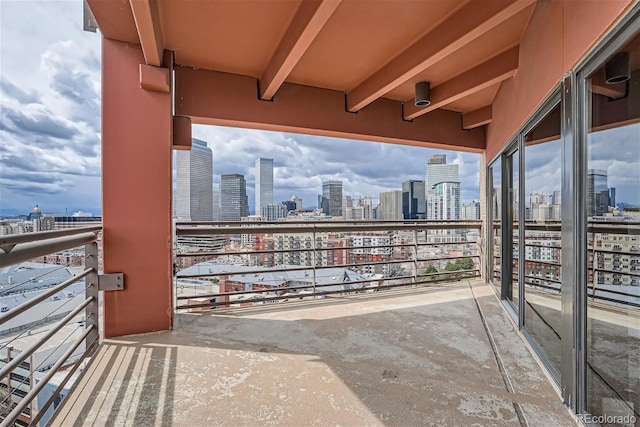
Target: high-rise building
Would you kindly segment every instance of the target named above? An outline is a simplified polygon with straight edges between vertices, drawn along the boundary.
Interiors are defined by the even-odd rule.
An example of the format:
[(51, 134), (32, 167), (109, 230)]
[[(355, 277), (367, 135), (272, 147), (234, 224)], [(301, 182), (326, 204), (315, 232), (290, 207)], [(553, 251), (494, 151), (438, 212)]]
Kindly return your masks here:
[(220, 185), (218, 184), (214, 184), (213, 187), (213, 221), (220, 221), (221, 202), (220, 195)]
[(428, 165), (439, 164), (446, 164), (446, 155), (444, 154), (434, 154), (429, 158), (427, 163)]
[(461, 215), (461, 219), (476, 220), (480, 219), (480, 213), (481, 215), (480, 207), (480, 203), (477, 201), (473, 201), (469, 203), (462, 205)]
[(431, 196), (428, 204), (429, 208), (429, 219), (438, 220), (445, 220), (460, 219), (460, 182), (455, 182), (445, 181), (435, 184), (434, 189), (433, 187), (434, 192)]
[(352, 207), (353, 209), (353, 200), (351, 196), (346, 195), (342, 197), (342, 214), (341, 216), (345, 219), (353, 219), (351, 215), (352, 214), (351, 209)]
[(176, 185), (174, 217), (181, 220), (192, 221), (213, 221), (213, 155), (211, 150), (204, 141), (193, 138), (191, 151), (176, 151)]
[(246, 182), (244, 176), (239, 174), (225, 174), (221, 176), (221, 221), (240, 221), (242, 217), (249, 216), (248, 199), (246, 189)]
[(302, 203), (302, 199), (299, 197), (295, 195), (291, 197), (291, 201), (295, 202), (296, 210), (302, 210), (303, 208)]
[(392, 190), (390, 191), (379, 193), (379, 204), (376, 210), (376, 218), (382, 220), (403, 220), (403, 194), (402, 190)]
[(275, 221), (281, 218), (287, 218), (288, 210), (286, 205), (282, 203), (277, 203), (275, 204), (270, 204), (264, 205), (261, 209), (261, 214), (262, 218), (266, 221)]
[(609, 192), (607, 180), (607, 171), (599, 169), (588, 169), (587, 182), (587, 215), (590, 217), (603, 215), (608, 212), (609, 202)]
[(273, 167), (273, 159), (265, 158), (258, 158), (255, 163), (255, 214), (260, 215), (263, 206), (274, 203)]
[(610, 189), (609, 187), (609, 206), (614, 207), (616, 207), (616, 189), (615, 187), (611, 187)]
[(425, 201), (425, 185), (424, 181), (418, 180), (409, 180), (402, 183), (402, 197), (403, 215), (404, 219), (425, 219), (425, 210), (426, 206)]
[(342, 217), (342, 181), (327, 181), (322, 184), (323, 188), (321, 208), (322, 208), (324, 213), (333, 217)]
[[(459, 170), (457, 164), (446, 164), (446, 155), (442, 154), (435, 154), (429, 159), (426, 166), (425, 186), (427, 203), (430, 203), (431, 197), (434, 193), (434, 188), (436, 184), (443, 182), (459, 182)], [(428, 207), (426, 209), (426, 219), (438, 219), (430, 217), (430, 212), (434, 212), (432, 208)], [(460, 210), (459, 204), (456, 210)]]
[(295, 201), (291, 200), (285, 200), (287, 201), (282, 201), (281, 204), (285, 206), (287, 213), (291, 211), (295, 211), (297, 209)]

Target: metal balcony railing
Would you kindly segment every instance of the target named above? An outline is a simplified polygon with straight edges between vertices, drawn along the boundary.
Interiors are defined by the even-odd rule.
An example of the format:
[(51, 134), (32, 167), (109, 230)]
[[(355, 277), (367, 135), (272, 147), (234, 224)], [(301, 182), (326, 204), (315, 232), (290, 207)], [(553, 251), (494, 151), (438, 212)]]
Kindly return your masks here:
[[(635, 308), (640, 307), (640, 272), (635, 267), (640, 261), (640, 253), (635, 250), (640, 242), (640, 222), (590, 221), (587, 228), (588, 237), (587, 246), (588, 265), (587, 292), (590, 301), (597, 302), (612, 303), (618, 307)], [(514, 266), (511, 273), (513, 280), (518, 280), (517, 262), (518, 264), (520, 252), (526, 253), (524, 280), (525, 286), (560, 293), (561, 279), (561, 227), (559, 222), (549, 222), (543, 223), (525, 222), (525, 251), (518, 250), (518, 225), (514, 223), (513, 248), (513, 258)], [(493, 269), (494, 280), (500, 281), (501, 273), (498, 267)], [(494, 263), (499, 267), (500, 263), (500, 253), (494, 255)], [(501, 223), (494, 224), (494, 230), (500, 230)]]
[[(86, 357), (90, 356), (99, 343), (98, 300), (98, 234), (102, 228), (98, 226), (80, 228), (0, 236), (0, 269), (74, 248), (84, 247), (84, 265), (82, 271), (59, 283), (38, 286), (39, 276), (34, 276), (25, 281), (4, 286), (0, 291), (0, 296), (14, 296), (22, 302), (11, 308), (3, 306), (0, 315), (0, 328), (25, 317), (37, 319), (20, 328), (4, 329), (0, 341), (0, 426), (27, 425), (37, 425), (54, 402), (60, 399), (60, 394)], [(51, 381), (57, 372), (64, 372), (64, 376), (53, 385)], [(48, 399), (41, 394), (46, 387), (49, 391)], [(61, 302), (61, 295), (69, 298)]]
[(217, 309), (279, 302), (290, 300), (324, 298), (333, 295), (378, 291), (395, 287), (425, 285), (481, 275), (480, 221), (417, 221), (408, 222), (389, 221), (255, 222), (181, 222), (176, 224), (175, 254), (176, 310)]

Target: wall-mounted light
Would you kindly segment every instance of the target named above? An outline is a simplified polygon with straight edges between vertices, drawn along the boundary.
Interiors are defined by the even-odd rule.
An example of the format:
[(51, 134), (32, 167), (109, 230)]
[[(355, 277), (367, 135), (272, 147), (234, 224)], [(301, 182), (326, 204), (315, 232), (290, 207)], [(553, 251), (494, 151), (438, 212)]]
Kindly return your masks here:
[(606, 84), (612, 84), (620, 83), (630, 79), (630, 65), (629, 52), (623, 52), (625, 51), (616, 53), (605, 65)]
[(419, 82), (415, 84), (415, 106), (420, 107), (426, 107), (431, 103), (430, 98), (430, 82)]

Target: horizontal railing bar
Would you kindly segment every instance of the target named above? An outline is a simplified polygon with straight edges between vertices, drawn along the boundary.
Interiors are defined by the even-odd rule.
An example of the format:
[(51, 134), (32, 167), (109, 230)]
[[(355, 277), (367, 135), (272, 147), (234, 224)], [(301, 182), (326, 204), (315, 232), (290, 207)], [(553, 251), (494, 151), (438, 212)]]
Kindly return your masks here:
[(0, 236), (0, 246), (13, 245), (30, 242), (40, 241), (55, 238), (80, 234), (90, 232), (98, 232), (102, 230), (102, 226), (93, 226), (87, 227), (70, 228), (58, 230), (25, 233)]
[[(635, 297), (640, 298), (640, 295), (628, 293), (616, 290), (603, 289), (593, 285), (588, 285), (587, 288), (592, 290), (592, 295), (595, 295), (596, 292), (601, 292), (615, 294), (625, 296)], [(607, 286), (605, 285), (599, 285), (602, 286)]]
[[(260, 270), (252, 270), (232, 272), (224, 272), (200, 274), (182, 275), (176, 275), (177, 279), (184, 278), (213, 277), (228, 275), (247, 275), (254, 274), (277, 273), (292, 271), (310, 271), (315, 268), (312, 266), (302, 266), (298, 267), (270, 268), (267, 270), (264, 269)], [(363, 266), (381, 264), (396, 264), (414, 262), (411, 260), (401, 260), (372, 261), (364, 263), (341, 264), (322, 266), (315, 266), (316, 271), (325, 269), (338, 268), (343, 268), (353, 266)]]
[(1, 325), (17, 316), (27, 310), (57, 293), (63, 290), (72, 284), (85, 277), (93, 271), (93, 269), (87, 269), (82, 272), (53, 287), (39, 295), (21, 304), (9, 311), (0, 315), (0, 325)]
[(527, 281), (527, 279), (534, 280), (538, 280), (555, 283), (559, 284), (563, 283), (559, 280), (546, 278), (535, 277), (537, 276), (524, 275), (525, 283), (526, 284), (537, 286), (541, 286), (540, 284), (532, 283)]
[(34, 352), (70, 321), (74, 317), (82, 311), (88, 304), (92, 302), (93, 297), (89, 297), (81, 304), (64, 317), (62, 320), (57, 323), (49, 330), (39, 340), (35, 342), (22, 352), (17, 357), (10, 361), (3, 367), (0, 370), (0, 378), (7, 376), (8, 374), (23, 362)]
[[(595, 291), (603, 293), (608, 293), (626, 296), (634, 297), (638, 297), (638, 295), (631, 294), (612, 290), (601, 289), (595, 288), (596, 290), (586, 296), (591, 297), (596, 299), (600, 299), (625, 305), (637, 306), (640, 307), (640, 304), (628, 301), (622, 300), (617, 299), (609, 297), (605, 297), (595, 293)], [(555, 291), (560, 293), (560, 288), (556, 288), (548, 285), (530, 283), (525, 281), (525, 284), (531, 287), (543, 288)], [(562, 284), (560, 283), (562, 282), (548, 279), (544, 279), (554, 283)], [(586, 287), (593, 290), (593, 286)], [(524, 278), (528, 278), (531, 276), (527, 276)]]
[(536, 284), (525, 281), (525, 285), (532, 287), (547, 289), (552, 290), (558, 292), (560, 292), (560, 288), (555, 288), (555, 287), (543, 284)]
[[(308, 285), (291, 287), (277, 287), (266, 289), (257, 289), (246, 291), (236, 291), (220, 293), (221, 292), (215, 293), (184, 296), (177, 296), (175, 300), (186, 300), (194, 298), (210, 298), (226, 296), (233, 296), (251, 294), (259, 294), (280, 291), (286, 291), (306, 289), (314, 289), (313, 283)], [(377, 279), (340, 282), (333, 282), (326, 284), (316, 284), (314, 288), (320, 288), (332, 286), (350, 285), (354, 284), (379, 282), (381, 280), (385, 281), (396, 280), (413, 279), (414, 275), (406, 275), (402, 276), (395, 276)], [(418, 275), (418, 277), (427, 277), (443, 275), (453, 275), (458, 273), (475, 272), (480, 272), (476, 269), (464, 270), (438, 272)], [(348, 292), (351, 290), (344, 290), (340, 292)], [(304, 294), (308, 295), (312, 294)]]
[[(215, 277), (229, 275), (244, 275), (287, 272), (290, 271), (302, 271), (313, 270), (313, 266), (299, 266), (301, 267), (270, 268), (267, 270), (247, 270), (232, 272), (224, 272), (197, 274), (181, 275), (176, 275), (176, 279), (182, 279), (206, 277)], [(336, 268), (358, 267), (375, 265), (411, 263), (415, 260), (407, 259), (400, 260), (367, 261), (359, 263), (350, 263), (321, 266), (316, 266), (315, 270), (318, 271)], [(446, 260), (472, 258), (479, 258), (479, 254), (452, 257), (416, 259), (419, 262), (428, 262)]]
[(349, 251), (367, 249), (383, 249), (412, 248), (416, 246), (420, 247), (441, 246), (468, 244), (472, 245), (478, 243), (471, 241), (462, 241), (464, 242), (440, 243), (418, 243), (417, 245), (412, 243), (371, 246), (348, 246), (328, 248), (330, 247), (302, 248), (276, 249), (264, 250), (238, 251), (224, 251), (220, 250), (216, 251), (176, 253), (176, 257), (180, 258), (191, 257), (234, 255), (255, 255), (274, 254), (300, 252), (323, 252), (347, 250)]
[(372, 232), (375, 230), (387, 231), (396, 230), (434, 230), (441, 229), (445, 230), (456, 229), (481, 229), (481, 223), (468, 223), (442, 224), (425, 223), (421, 224), (395, 224), (390, 224), (348, 225), (312, 224), (307, 224), (291, 227), (286, 225), (278, 226), (222, 227), (209, 226), (195, 227), (176, 226), (176, 235), (181, 236), (193, 236), (239, 234), (263, 234), (286, 233), (291, 234), (326, 232), (356, 232), (361, 231)]
[[(194, 298), (210, 298), (222, 296), (231, 296), (260, 293), (266, 293), (280, 291), (287, 291), (305, 289), (313, 289), (315, 285), (311, 284), (292, 287), (276, 287), (265, 289), (257, 289), (246, 291), (217, 292), (217, 293), (204, 294), (184, 296), (177, 296), (175, 300), (184, 300)], [(411, 275), (404, 276), (395, 276), (390, 278), (353, 281), (341, 282), (333, 282), (326, 284), (315, 284), (316, 288), (331, 286), (375, 282), (382, 280), (388, 280), (409, 279), (414, 277)]]
[[(557, 249), (559, 250), (563, 248), (560, 246), (553, 246), (541, 245), (528, 243), (527, 244), (525, 240), (525, 247), (545, 248), (548, 249)], [(540, 239), (535, 239), (538, 240)]]
[(604, 226), (599, 225), (597, 226), (591, 226), (591, 225), (587, 227), (587, 233), (613, 234), (632, 235), (640, 235), (640, 226), (634, 224), (626, 223), (620, 223), (620, 224)]
[(51, 238), (46, 240), (41, 240), (19, 244), (8, 253), (6, 253), (0, 250), (0, 268), (11, 265), (27, 261), (43, 256), (84, 245), (96, 241), (97, 237), (95, 233), (91, 232), (76, 234), (69, 236)]
[(401, 220), (337, 220), (333, 219), (324, 221), (295, 220), (279, 221), (261, 221), (257, 222), (237, 221), (177, 221), (175, 226), (189, 226), (193, 225), (200, 226), (209, 226), (213, 225), (222, 226), (232, 226), (257, 227), (264, 225), (280, 225), (284, 226), (292, 224), (296, 225), (323, 224), (338, 224), (342, 225), (347, 224), (357, 225), (378, 224), (400, 224), (413, 225), (426, 223), (443, 225), (448, 224), (482, 224), (482, 220), (471, 220), (467, 219), (455, 220), (427, 220), (423, 219)]
[(601, 300), (618, 303), (624, 305), (626, 305), (634, 307), (640, 307), (640, 303), (637, 303), (629, 301), (620, 300), (613, 298), (603, 296), (596, 294), (590, 296), (595, 299)]
[[(47, 410), (55, 400), (66, 384), (70, 380), (72, 376), (81, 365), (83, 361), (88, 356), (99, 341), (97, 336), (86, 349), (81, 356), (68, 371), (56, 389), (45, 403), (40, 407), (38, 412), (35, 417), (30, 420), (30, 425), (37, 425), (40, 419), (45, 415)], [(83, 335), (84, 339), (95, 327), (94, 325), (90, 325)]]
[(556, 267), (560, 267), (562, 265), (559, 263), (551, 261), (547, 261), (530, 259), (527, 259), (526, 258), (525, 263), (529, 263), (540, 264), (548, 265)]
[(88, 335), (94, 327), (93, 325), (89, 325), (86, 330), (80, 338), (74, 341), (70, 348), (63, 354), (53, 366), (41, 379), (27, 394), (24, 398), (19, 401), (17, 405), (0, 425), (0, 427), (6, 427), (11, 425), (18, 417), (22, 412), (33, 400), (40, 393), (44, 387), (48, 385), (51, 379), (61, 367)]
[(605, 249), (595, 249), (592, 247), (588, 247), (586, 251), (596, 253), (611, 254), (622, 255), (631, 256), (635, 256), (640, 257), (640, 251), (634, 252), (627, 252), (619, 250)]
[(640, 277), (640, 273), (626, 272), (622, 271), (618, 271), (601, 268), (595, 267), (592, 268), (593, 271), (599, 271), (612, 274), (617, 274), (634, 277)]
[[(257, 302), (276, 301), (286, 299), (298, 299), (336, 294), (353, 293), (351, 292), (361, 293), (368, 290), (377, 290), (388, 289), (398, 287), (415, 286), (423, 284), (434, 284), (452, 280), (449, 278), (423, 281), (419, 281), (408, 283), (390, 284), (386, 284), (374, 287), (367, 287), (356, 289), (339, 290), (331, 291), (327, 291), (305, 294), (294, 294), (283, 296), (275, 296), (253, 300), (231, 301), (187, 305), (177, 306), (176, 309), (203, 308), (207, 308), (227, 305)], [(479, 271), (475, 269), (476, 275), (472, 276), (467, 276), (459, 279), (467, 279), (477, 277), (479, 277)], [(413, 276), (408, 276), (409, 278)]]

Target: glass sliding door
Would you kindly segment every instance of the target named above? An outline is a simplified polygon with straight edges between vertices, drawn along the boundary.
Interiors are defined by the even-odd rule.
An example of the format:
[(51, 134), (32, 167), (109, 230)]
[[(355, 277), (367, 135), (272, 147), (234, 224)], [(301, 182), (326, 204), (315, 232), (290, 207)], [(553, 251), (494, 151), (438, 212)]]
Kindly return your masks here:
[(561, 371), (561, 282), (561, 185), (562, 151), (561, 128), (561, 111), (560, 104), (556, 104), (533, 128), (526, 132), (524, 139), (524, 196), (521, 201), (524, 205), (524, 245), (520, 251), (520, 258), (524, 264), (524, 326), (535, 342), (542, 350), (557, 372)]
[(502, 183), (501, 159), (499, 158), (489, 167), (489, 177), (490, 213), (492, 220), (492, 259), (490, 277), (495, 287), (500, 287), (502, 276), (501, 270), (502, 250), (502, 226), (501, 222), (502, 212), (502, 191), (501, 187)]
[(611, 425), (634, 425), (633, 418), (640, 425), (640, 35), (636, 34), (618, 48), (607, 53), (605, 61), (590, 68), (596, 70), (587, 76), (586, 89), (586, 168), (583, 175), (586, 179), (586, 280), (581, 290), (586, 296), (586, 412), (603, 420), (614, 420)]
[(506, 288), (506, 299), (512, 302), (515, 310), (519, 312), (519, 260), (520, 256), (519, 243), (519, 173), (520, 169), (519, 164), (519, 152), (517, 149), (506, 155), (507, 185), (507, 191), (508, 197), (507, 210), (508, 218), (504, 218), (509, 223), (506, 240), (504, 247), (508, 254), (505, 254), (506, 264), (504, 274), (503, 284)]

